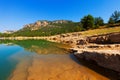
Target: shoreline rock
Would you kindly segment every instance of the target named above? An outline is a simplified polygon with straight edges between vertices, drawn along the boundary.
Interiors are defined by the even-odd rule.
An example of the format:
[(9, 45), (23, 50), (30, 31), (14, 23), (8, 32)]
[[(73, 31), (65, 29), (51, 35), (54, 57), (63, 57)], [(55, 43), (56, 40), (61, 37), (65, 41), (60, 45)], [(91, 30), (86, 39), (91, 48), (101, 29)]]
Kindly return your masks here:
[(94, 62), (98, 65), (102, 67), (110, 69), (120, 73), (120, 46), (118, 51), (118, 49), (114, 50), (116, 49), (113, 50), (109, 49), (101, 50), (103, 49), (91, 49), (85, 48), (87, 49), (81, 49), (77, 48), (75, 49), (76, 48), (71, 49), (71, 52), (74, 53), (75, 56), (79, 59), (80, 59), (90, 62), (88, 61)]
[(112, 33), (101, 35), (91, 36), (87, 37), (87, 41), (90, 43), (104, 44), (118, 43), (120, 43), (120, 32), (116, 33)]
[(120, 72), (120, 32), (116, 33), (104, 34), (105, 35), (90, 36), (88, 37), (76, 32), (77, 33), (70, 33), (58, 35), (47, 37), (16, 37), (0, 38), (1, 39), (6, 39), (17, 40), (34, 39), (43, 39), (54, 42), (60, 43), (67, 44), (72, 46), (72, 49), (69, 49), (74, 52), (77, 57), (78, 55), (78, 57), (83, 59), (84, 57), (86, 60), (90, 60), (94, 61), (100, 66)]

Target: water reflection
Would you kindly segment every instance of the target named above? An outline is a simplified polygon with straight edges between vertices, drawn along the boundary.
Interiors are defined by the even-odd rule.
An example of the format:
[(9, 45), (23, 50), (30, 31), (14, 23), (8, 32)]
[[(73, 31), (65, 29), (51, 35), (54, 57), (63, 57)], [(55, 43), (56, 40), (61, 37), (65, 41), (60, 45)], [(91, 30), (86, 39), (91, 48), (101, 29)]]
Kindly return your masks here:
[[(3, 42), (9, 45), (0, 45), (0, 58), (1, 60), (0, 65), (2, 65), (2, 63), (6, 63), (1, 66), (0, 69), (1, 70), (3, 70), (3, 72), (0, 71), (0, 80), (6, 80), (8, 77), (8, 80), (109, 80), (109, 79), (84, 66), (72, 59), (70, 54), (65, 54), (69, 52), (61, 47), (66, 47), (66, 45), (52, 43), (42, 40), (41, 41), (37, 40), (33, 41), (34, 40), (27, 40), (25, 41), (3, 41)], [(11, 67), (11, 69), (10, 69), (6, 67)], [(10, 44), (7, 43), (12, 43), (12, 45)], [(9, 69), (6, 71), (4, 70)], [(4, 61), (8, 60), (7, 61), (7, 62)], [(6, 75), (7, 73), (7, 77)], [(13, 66), (10, 66), (11, 65)], [(5, 77), (2, 77), (3, 76)]]
[(44, 40), (25, 40), (19, 41), (13, 40), (15, 41), (11, 40), (13, 41), (7, 40), (5, 41), (0, 42), (3, 43), (6, 45), (14, 45), (12, 44), (18, 45), (22, 47), (26, 50), (32, 52), (34, 52), (38, 54), (64, 54), (69, 52), (63, 48), (69, 48), (69, 46), (67, 45), (60, 44), (46, 41)]

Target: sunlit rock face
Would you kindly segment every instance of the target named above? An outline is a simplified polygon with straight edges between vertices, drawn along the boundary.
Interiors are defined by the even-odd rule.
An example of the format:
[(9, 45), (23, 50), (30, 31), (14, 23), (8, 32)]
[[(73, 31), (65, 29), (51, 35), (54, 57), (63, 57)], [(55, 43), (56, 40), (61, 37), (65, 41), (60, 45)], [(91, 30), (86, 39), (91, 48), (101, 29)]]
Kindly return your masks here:
[(34, 26), (46, 26), (50, 23), (47, 21), (38, 21), (34, 23)]
[(23, 28), (24, 29), (37, 30), (41, 28), (42, 27), (48, 26), (47, 25), (51, 22), (44, 20), (42, 21), (37, 21), (34, 23), (25, 25)]
[(101, 35), (93, 36), (87, 38), (87, 41), (90, 43), (97, 43), (102, 44), (102, 43), (106, 44), (113, 43), (120, 43), (120, 32), (116, 33), (113, 33)]
[(37, 30), (38, 30), (43, 27), (49, 26), (50, 27), (59, 27), (53, 24), (63, 24), (68, 23), (73, 21), (65, 20), (59, 20), (51, 21), (43, 20), (39, 20), (34, 23), (28, 24), (27, 24), (23, 27), (24, 28), (20, 30), (26, 30), (27, 29), (32, 31)]

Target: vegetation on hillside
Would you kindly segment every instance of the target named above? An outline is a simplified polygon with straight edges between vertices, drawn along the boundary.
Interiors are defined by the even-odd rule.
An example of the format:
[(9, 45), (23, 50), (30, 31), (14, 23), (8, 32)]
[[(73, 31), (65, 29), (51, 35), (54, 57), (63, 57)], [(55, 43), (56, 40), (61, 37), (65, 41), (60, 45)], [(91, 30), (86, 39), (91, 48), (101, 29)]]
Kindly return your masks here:
[(109, 18), (108, 25), (109, 27), (113, 27), (116, 26), (116, 23), (118, 27), (120, 24), (117, 23), (120, 23), (120, 11), (114, 11), (116, 12), (112, 13), (111, 17)]
[(94, 22), (95, 26), (95, 28), (99, 28), (99, 27), (104, 25), (104, 20), (100, 17), (96, 17)]
[(108, 23), (109, 24), (114, 24), (115, 23), (113, 19), (113, 18), (110, 17)]
[(74, 32), (80, 31), (83, 29), (79, 27), (79, 23), (71, 22), (72, 23), (67, 23), (59, 24), (61, 23), (57, 24), (53, 24), (49, 26), (50, 25), (43, 27), (39, 28), (41, 29), (30, 31), (32, 30), (26, 29), (27, 30), (18, 31), (10, 35), (15, 36), (49, 36), (63, 33)]
[[(66, 20), (62, 20), (50, 21), (46, 21), (46, 20), (34, 23), (35, 24), (30, 24), (26, 26), (23, 27), (25, 28), (18, 30), (18, 31), (11, 34), (5, 34), (7, 33), (0, 34), (0, 37), (18, 36), (29, 36), (27, 37), (32, 36), (30, 37), (39, 36), (48, 36), (55, 35), (63, 33), (76, 32), (85, 30), (89, 30), (94, 29), (101, 28), (101, 26), (108, 27), (120, 26), (120, 13), (119, 11), (115, 11), (110, 17), (108, 22), (109, 23), (105, 24), (103, 19), (100, 17), (93, 17), (92, 15), (88, 15), (83, 17), (80, 22), (74, 22)], [(40, 25), (42, 26), (39, 26)]]

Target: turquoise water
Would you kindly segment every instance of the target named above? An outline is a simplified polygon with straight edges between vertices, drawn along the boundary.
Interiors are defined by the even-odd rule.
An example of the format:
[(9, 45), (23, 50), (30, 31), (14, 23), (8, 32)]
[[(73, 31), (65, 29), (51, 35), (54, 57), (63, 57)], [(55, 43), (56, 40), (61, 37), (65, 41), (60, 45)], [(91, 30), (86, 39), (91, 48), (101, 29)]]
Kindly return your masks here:
[[(1, 42), (0, 45), (0, 80), (8, 80), (11, 76), (11, 72), (12, 74), (17, 65), (18, 64), (22, 61), (20, 60), (26, 60), (27, 57), (27, 59), (31, 59), (32, 54), (33, 55), (40, 54), (49, 54), (51, 51), (51, 55), (52, 53), (57, 54), (62, 53), (66, 53), (66, 51), (65, 51), (60, 48), (59, 48), (56, 46), (55, 45), (51, 46), (51, 43), (50, 43), (46, 41), (40, 40), (42, 41), (35, 40), (37, 41), (28, 40), (26, 41), (2, 41), (4, 42), (0, 41)], [(56, 51), (55, 53), (53, 49), (57, 50)], [(54, 44), (53, 42), (52, 44)]]
[[(52, 43), (47, 41), (41, 40), (26, 40), (24, 41), (0, 41), (0, 80), (51, 80), (49, 79), (56, 80), (89, 80), (110, 80), (110, 79), (100, 74), (95, 72), (95, 71), (90, 69), (85, 66), (84, 66), (71, 54), (67, 54), (69, 53), (66, 49), (62, 48), (67, 46), (62, 44)], [(113, 80), (117, 80), (113, 77), (109, 77)], [(103, 70), (103, 74), (104, 73), (104, 69), (99, 69), (102, 70)]]
[(24, 49), (18, 46), (12, 45), (13, 46), (8, 46), (1, 44), (0, 47), (0, 80), (6, 80), (8, 76), (9, 76), (11, 72), (15, 67), (15, 65), (19, 62), (11, 57), (11, 56), (17, 53), (18, 52), (23, 50)]

